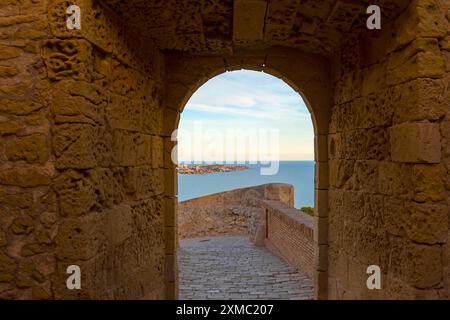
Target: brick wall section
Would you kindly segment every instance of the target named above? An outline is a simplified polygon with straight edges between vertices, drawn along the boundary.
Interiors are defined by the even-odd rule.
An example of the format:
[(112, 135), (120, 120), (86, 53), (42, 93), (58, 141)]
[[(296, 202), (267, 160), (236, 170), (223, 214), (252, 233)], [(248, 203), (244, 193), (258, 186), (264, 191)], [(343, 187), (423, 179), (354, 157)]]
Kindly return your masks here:
[(307, 215), (294, 208), (288, 206), (280, 202), (274, 201), (263, 201), (266, 214), (266, 239), (265, 243), (267, 248), (275, 254), (281, 257), (291, 265), (313, 277), (314, 271), (314, 221), (313, 217)]

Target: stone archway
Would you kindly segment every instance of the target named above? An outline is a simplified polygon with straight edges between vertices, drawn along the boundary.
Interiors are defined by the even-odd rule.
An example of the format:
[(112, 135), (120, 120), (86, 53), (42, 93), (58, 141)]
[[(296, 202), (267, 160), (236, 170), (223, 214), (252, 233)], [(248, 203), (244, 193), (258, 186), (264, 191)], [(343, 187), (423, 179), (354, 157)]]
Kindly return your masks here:
[[(315, 118), (317, 171), (318, 243), (316, 287), (318, 298), (345, 299), (448, 298), (450, 293), (449, 212), (450, 125), (449, 121), (450, 57), (450, 3), (442, 0), (377, 0), (383, 12), (382, 30), (370, 31), (365, 27), (367, 5), (360, 1), (324, 0), (319, 7), (316, 0), (246, 0), (224, 1), (174, 0), (130, 1), (73, 0), (81, 8), (81, 29), (67, 30), (67, 0), (23, 1), (1, 3), (0, 75), (0, 297), (21, 299), (136, 298), (161, 299), (175, 297), (176, 289), (176, 197), (176, 181), (170, 155), (173, 145), (170, 136), (177, 123), (180, 110), (193, 90), (217, 72), (243, 68), (267, 69), (303, 93)], [(82, 290), (69, 290), (65, 284), (69, 265), (80, 265), (83, 276)], [(382, 271), (383, 290), (367, 289), (367, 266), (376, 264)]]
[[(281, 79), (293, 88), (304, 100), (310, 112), (315, 132), (315, 159), (316, 163), (315, 178), (315, 206), (316, 213), (315, 252), (317, 264), (315, 276), (316, 298), (325, 298), (327, 289), (324, 281), (320, 282), (327, 270), (327, 247), (328, 183), (328, 154), (327, 137), (332, 105), (329, 61), (319, 56), (281, 48), (275, 48), (269, 51), (250, 51), (230, 57), (198, 57), (176, 53), (167, 53), (165, 57), (165, 63), (168, 74), (165, 90), (167, 94), (163, 100), (163, 104), (166, 108), (164, 116), (169, 122), (164, 133), (171, 136), (178, 127), (180, 116), (187, 102), (195, 91), (208, 80), (223, 72), (245, 69), (265, 72)], [(174, 221), (173, 232), (177, 233), (176, 210), (165, 213), (175, 215), (169, 219)], [(175, 260), (173, 260), (174, 274), (170, 276), (169, 281), (177, 281)], [(176, 252), (171, 250), (167, 253), (171, 262), (176, 256)], [(170, 178), (171, 182), (176, 180), (176, 173), (174, 169)], [(176, 184), (172, 184), (174, 196), (178, 194)]]

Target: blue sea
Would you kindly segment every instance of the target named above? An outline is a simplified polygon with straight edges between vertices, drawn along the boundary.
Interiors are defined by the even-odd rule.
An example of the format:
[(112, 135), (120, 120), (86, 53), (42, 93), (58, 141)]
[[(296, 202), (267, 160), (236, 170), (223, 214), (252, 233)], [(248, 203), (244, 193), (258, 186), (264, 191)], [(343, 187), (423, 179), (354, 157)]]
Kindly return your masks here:
[(249, 168), (248, 170), (233, 172), (196, 175), (178, 175), (179, 202), (215, 193), (227, 191), (239, 188), (249, 187), (269, 183), (286, 183), (294, 185), (295, 197), (295, 207), (298, 208), (306, 206), (314, 207), (314, 161), (280, 161), (279, 170), (276, 175), (261, 175), (260, 170), (261, 164), (252, 165), (246, 164)]

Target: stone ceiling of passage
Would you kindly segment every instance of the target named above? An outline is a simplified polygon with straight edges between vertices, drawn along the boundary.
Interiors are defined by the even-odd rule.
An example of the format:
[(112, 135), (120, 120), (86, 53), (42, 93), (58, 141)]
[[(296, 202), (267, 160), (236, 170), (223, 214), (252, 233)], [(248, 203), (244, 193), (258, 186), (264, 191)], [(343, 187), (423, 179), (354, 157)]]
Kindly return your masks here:
[(351, 32), (366, 30), (367, 8), (370, 4), (378, 4), (381, 8), (384, 21), (393, 19), (407, 7), (409, 0), (380, 0), (374, 1), (358, 0), (110, 0), (103, 2), (126, 20), (126, 26), (135, 28), (147, 38), (153, 39), (161, 49), (185, 51), (194, 54), (232, 54), (234, 50), (241, 48), (259, 49), (274, 46), (284, 46), (324, 55), (329, 55), (338, 48), (342, 39)]

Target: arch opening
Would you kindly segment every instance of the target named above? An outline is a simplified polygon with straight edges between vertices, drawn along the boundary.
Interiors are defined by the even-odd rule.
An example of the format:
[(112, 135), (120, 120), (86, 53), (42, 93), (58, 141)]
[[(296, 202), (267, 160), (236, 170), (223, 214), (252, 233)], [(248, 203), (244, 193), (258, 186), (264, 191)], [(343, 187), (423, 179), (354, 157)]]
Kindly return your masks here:
[[(214, 77), (203, 79), (190, 88), (178, 109), (184, 113), (177, 121), (178, 150), (178, 210), (177, 215), (179, 240), (183, 242), (181, 246), (181, 256), (178, 260), (184, 273), (179, 280), (180, 298), (189, 298), (189, 285), (183, 277), (188, 278), (196, 271), (186, 263), (186, 254), (194, 255), (205, 241), (219, 241), (217, 236), (233, 234), (246, 234), (250, 240), (249, 245), (265, 246), (290, 266), (299, 271), (311, 285), (309, 294), (304, 292), (303, 298), (313, 298), (313, 281), (315, 277), (314, 254), (318, 253), (315, 237), (314, 207), (317, 211), (318, 194), (315, 190), (315, 163), (317, 159), (314, 145), (317, 128), (311, 107), (304, 94), (294, 82), (287, 80), (275, 71), (265, 68), (260, 69), (254, 68), (240, 70), (230, 69), (229, 72), (213, 72)], [(259, 170), (255, 167), (262, 163), (250, 158), (243, 159), (233, 154), (220, 153), (218, 158), (213, 159), (205, 158), (195, 159), (195, 146), (192, 147), (195, 118), (206, 120), (222, 120), (223, 123), (213, 123), (213, 125), (229, 126), (236, 117), (246, 120), (239, 123), (249, 130), (249, 120), (253, 111), (266, 120), (257, 123), (266, 127), (276, 122), (275, 115), (280, 119), (289, 122), (290, 128), (279, 124), (286, 133), (278, 140), (289, 138), (288, 144), (295, 147), (295, 142), (309, 145), (308, 151), (302, 155), (296, 154), (287, 155), (284, 149), (278, 155), (280, 174), (277, 170), (271, 178), (260, 179), (249, 178)], [(226, 89), (243, 74), (250, 75), (251, 81), (245, 87), (252, 88), (257, 87), (256, 79), (266, 79), (267, 83), (276, 84), (278, 90), (282, 87), (285, 95), (289, 91), (288, 101), (282, 101), (272, 108), (252, 109), (259, 101), (255, 101), (248, 92), (236, 98), (232, 91), (242, 92), (243, 87)], [(249, 219), (243, 219), (237, 227), (222, 213), (232, 201), (246, 209), (242, 198), (242, 194), (256, 196), (258, 204), (252, 207), (256, 213)], [(212, 174), (206, 179), (204, 173), (212, 173), (208, 170), (227, 170), (240, 165), (252, 173), (246, 175), (245, 171), (231, 173), (233, 180), (243, 173), (243, 183), (224, 181)], [(297, 105), (289, 112), (300, 111), (300, 119), (290, 115), (282, 107), (283, 102)], [(289, 253), (285, 246), (294, 247), (296, 242), (307, 242), (304, 248), (297, 248), (298, 255)], [(250, 93), (263, 96), (255, 100), (267, 99), (262, 89)], [(217, 134), (217, 129), (206, 126), (202, 132)], [(298, 124), (309, 124), (303, 130), (295, 127), (296, 119)], [(216, 236), (205, 240), (194, 239), (203, 236)], [(295, 185), (293, 191), (289, 186), (277, 183), (290, 183)], [(288, 217), (289, 223), (283, 223), (283, 217)], [(302, 180), (307, 182), (307, 188), (302, 187)], [(276, 203), (265, 204), (265, 200), (272, 200)], [(204, 164), (217, 166), (205, 169)], [(210, 101), (215, 94), (219, 95), (214, 101)], [(186, 269), (190, 269), (191, 275), (186, 275)], [(283, 235), (283, 229), (288, 232), (289, 236)], [(245, 165), (253, 162), (249, 170)], [(308, 217), (300, 208), (312, 215)], [(183, 136), (187, 136), (190, 141), (186, 142)], [(195, 190), (189, 190), (189, 186), (194, 186)], [(219, 143), (219, 149), (225, 146)], [(195, 223), (195, 219), (204, 223)], [(217, 214), (219, 206), (221, 214)], [(231, 102), (227, 97), (234, 98)], [(222, 138), (227, 134), (223, 131)], [(237, 109), (235, 104), (241, 104)], [(211, 115), (205, 117), (205, 112)], [(202, 298), (201, 294), (195, 298)], [(246, 198), (247, 205), (250, 200)]]

